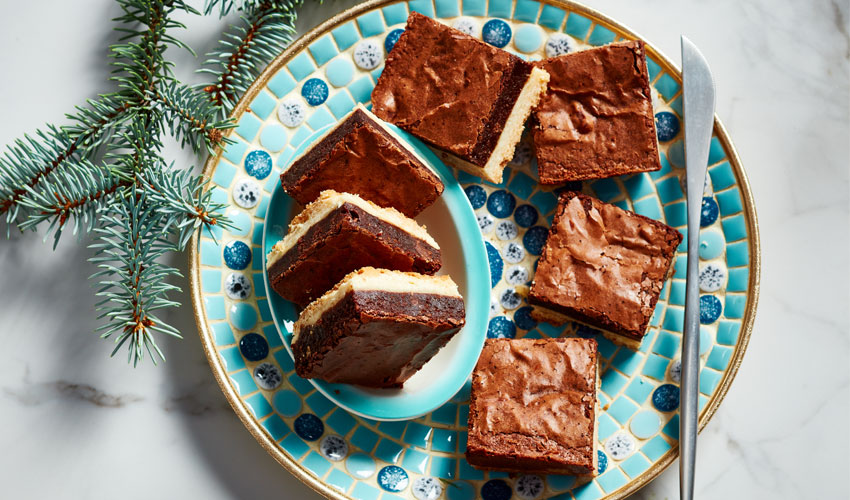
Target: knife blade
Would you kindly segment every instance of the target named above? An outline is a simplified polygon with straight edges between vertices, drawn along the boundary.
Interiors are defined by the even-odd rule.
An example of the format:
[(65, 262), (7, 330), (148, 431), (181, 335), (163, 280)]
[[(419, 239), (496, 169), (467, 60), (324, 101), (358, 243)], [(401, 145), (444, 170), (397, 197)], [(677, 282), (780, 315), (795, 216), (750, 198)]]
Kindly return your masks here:
[(687, 204), (687, 272), (684, 335), (682, 347), (682, 391), (680, 407), (680, 499), (692, 500), (694, 491), (696, 443), (697, 445), (700, 313), (698, 281), (699, 277), (699, 236), (702, 200), (715, 113), (715, 90), (714, 81), (707, 62), (695, 45), (683, 35), (681, 39), (683, 82), (683, 106)]

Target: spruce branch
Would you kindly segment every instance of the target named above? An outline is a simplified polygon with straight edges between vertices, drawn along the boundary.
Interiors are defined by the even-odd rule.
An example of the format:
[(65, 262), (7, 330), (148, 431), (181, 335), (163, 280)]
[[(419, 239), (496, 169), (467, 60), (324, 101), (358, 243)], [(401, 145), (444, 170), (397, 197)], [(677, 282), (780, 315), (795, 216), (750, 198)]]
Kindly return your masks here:
[(19, 225), (22, 230), (33, 229), (45, 222), (50, 222), (46, 232), (45, 239), (53, 232), (55, 250), (66, 223), (70, 221), (73, 227), (73, 233), (79, 235), (92, 230), (97, 222), (97, 217), (112, 200), (113, 195), (122, 195), (122, 189), (128, 188), (131, 183), (114, 175), (108, 167), (97, 167), (87, 162), (77, 165), (69, 165), (35, 187), (26, 186), (30, 196), (22, 199), (22, 204), (31, 210), (28, 218)]
[(203, 146), (211, 155), (215, 148), (231, 141), (224, 138), (224, 131), (236, 126), (232, 120), (219, 118), (219, 110), (207, 99), (205, 95), (192, 88), (173, 82), (163, 83), (159, 90), (151, 94), (151, 101), (161, 107), (163, 118), (172, 136), (179, 141), (184, 148), (188, 144), (197, 154)]
[(34, 187), (73, 155), (76, 149), (76, 142), (63, 129), (50, 125), (46, 129), (36, 131), (35, 137), (26, 135), (11, 145), (0, 159), (0, 214), (6, 214), (6, 221), (10, 226), (19, 220), (21, 213), (22, 201), (29, 193), (28, 188)]
[(180, 336), (177, 330), (157, 316), (159, 310), (180, 305), (167, 297), (179, 288), (168, 281), (181, 276), (177, 270), (162, 263), (165, 254), (183, 249), (198, 229), (218, 226), (232, 229), (233, 223), (224, 216), (225, 205), (214, 202), (206, 179), (164, 161), (162, 138), (167, 133), (196, 152), (211, 151), (230, 142), (223, 134), (235, 124), (225, 116), (262, 67), (288, 45), (294, 33), (295, 10), (304, 0), (209, 0), (206, 12), (218, 7), (223, 15), (235, 8), (241, 12), (240, 26), (231, 27), (218, 51), (211, 55), (205, 72), (216, 74), (216, 83), (203, 91), (182, 85), (173, 75), (173, 64), (164, 57), (168, 47), (193, 51), (173, 34), (186, 26), (175, 19), (176, 12), (199, 14), (183, 0), (116, 0), (121, 9), (115, 29), (122, 34), (118, 42), (110, 47), (112, 73), (109, 79), (117, 84), (118, 90), (90, 99), (66, 116), (70, 123), (64, 126), (49, 125), (11, 144), (0, 157), (0, 214), (23, 231), (46, 228), (45, 239), (52, 234), (55, 246), (67, 230), (79, 235), (89, 231), (97, 238), (91, 246), (97, 253), (90, 259), (99, 269), (91, 278), (96, 281), (101, 337), (116, 339), (113, 355), (124, 346), (128, 347), (128, 360), (137, 365), (147, 354), (154, 362), (165, 357), (156, 342), (160, 335)]
[(222, 114), (227, 114), (265, 66), (291, 43), (295, 30), (296, 8), (303, 4), (303, 0), (283, 0), (247, 1), (237, 5), (231, 0), (212, 0), (207, 3), (206, 12), (210, 12), (219, 6), (221, 15), (226, 15), (234, 6), (241, 11), (240, 24), (232, 26), (224, 35), (217, 48), (208, 54), (204, 66), (199, 72), (213, 75), (216, 79), (214, 83), (203, 88), (211, 101), (221, 108)]
[(148, 354), (156, 365), (158, 357), (164, 361), (164, 355), (156, 343), (156, 333), (182, 338), (179, 331), (156, 315), (156, 311), (169, 307), (176, 307), (180, 304), (168, 299), (167, 294), (180, 288), (167, 282), (168, 278), (181, 276), (178, 270), (162, 263), (160, 259), (165, 253), (176, 250), (175, 245), (167, 239), (167, 228), (173, 216), (159, 212), (154, 204), (148, 203), (144, 191), (138, 191), (114, 205), (112, 211), (102, 217), (104, 224), (94, 229), (99, 239), (89, 247), (96, 250), (96, 255), (89, 260), (100, 270), (91, 276), (97, 280), (98, 288), (96, 295), (101, 298), (95, 308), (100, 314), (97, 319), (105, 319), (106, 323), (98, 328), (102, 338), (116, 337), (113, 357), (121, 347), (128, 343), (128, 361), (135, 366)]
[(152, 168), (147, 170), (141, 185), (150, 202), (157, 204), (161, 213), (172, 217), (169, 222), (178, 229), (178, 248), (182, 250), (196, 230), (202, 227), (210, 229), (214, 226), (219, 226), (229, 230), (234, 228), (231, 220), (222, 214), (227, 205), (212, 203), (212, 190), (206, 189), (208, 181), (201, 176), (194, 176), (190, 170), (180, 170), (172, 168)]

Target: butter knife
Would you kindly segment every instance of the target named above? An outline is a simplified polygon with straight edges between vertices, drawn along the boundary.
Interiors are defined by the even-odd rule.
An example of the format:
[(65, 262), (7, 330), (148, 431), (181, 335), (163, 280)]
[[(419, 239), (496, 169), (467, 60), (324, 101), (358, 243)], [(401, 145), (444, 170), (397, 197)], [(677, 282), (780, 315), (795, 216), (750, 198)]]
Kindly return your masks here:
[(699, 276), (699, 235), (702, 203), (711, 137), (713, 128), (715, 105), (715, 90), (713, 78), (705, 58), (690, 40), (682, 35), (681, 40), (683, 80), (684, 145), (685, 149), (687, 205), (687, 272), (684, 334), (681, 359), (682, 367), (680, 415), (680, 499), (687, 500), (693, 499), (696, 445), (698, 428), (698, 402), (700, 311), (698, 282)]

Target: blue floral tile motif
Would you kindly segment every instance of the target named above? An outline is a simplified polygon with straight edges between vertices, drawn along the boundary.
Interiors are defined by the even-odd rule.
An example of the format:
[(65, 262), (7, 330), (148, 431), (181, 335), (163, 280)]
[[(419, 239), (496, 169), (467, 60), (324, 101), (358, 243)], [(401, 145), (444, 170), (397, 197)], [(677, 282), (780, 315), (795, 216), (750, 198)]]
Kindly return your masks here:
[(404, 490), (409, 485), (409, 477), (406, 471), (402, 468), (394, 465), (383, 467), (378, 473), (377, 480), (379, 486), (383, 489), (390, 492), (399, 492)]
[(706, 227), (712, 224), (717, 220), (719, 213), (719, 208), (715, 200), (710, 197), (704, 197), (702, 201), (700, 225), (702, 227)]
[(607, 470), (608, 464), (608, 458), (606, 454), (601, 450), (597, 450), (597, 457), (598, 461), (597, 472), (599, 474), (603, 474)]
[(310, 413), (304, 413), (294, 420), (294, 430), (300, 437), (306, 441), (315, 441), (319, 439), (324, 432), (324, 424), (317, 416)]
[(404, 31), (404, 29), (393, 29), (386, 37), (384, 43), (384, 47), (388, 55)]
[(663, 111), (655, 114), (655, 121), (658, 140), (664, 142), (670, 141), (678, 135), (680, 128), (680, 122), (677, 116), (673, 113), (667, 111)]
[(487, 200), (487, 209), (494, 217), (501, 218), (509, 217), (513, 212), (516, 205), (516, 200), (514, 195), (504, 190), (497, 190), (490, 194)]
[(244, 336), (243, 336), (239, 343), (240, 351), (247, 361), (259, 361), (267, 357), (269, 352), (269, 347), (265, 338), (258, 334), (254, 333), (250, 333)]
[(484, 206), (487, 200), (487, 195), (485, 190), (481, 186), (475, 185), (468, 185), (464, 190), (468, 198), (473, 209), (478, 209)]
[(489, 241), (485, 241), (485, 244), (490, 268), (491, 286), (495, 287), (501, 279), (504, 265), (502, 258), (498, 251)]
[(536, 327), (538, 323), (536, 320), (531, 317), (531, 311), (534, 309), (528, 305), (517, 310), (514, 314), (514, 323), (520, 328), (526, 330), (530, 330)]
[(513, 494), (511, 487), (504, 481), (500, 479), (493, 479), (486, 482), (481, 489), (481, 496), (483, 500), (509, 500)]
[(412, 489), (413, 496), (418, 500), (435, 500), (443, 493), (443, 487), (439, 480), (433, 477), (422, 477), (417, 479), (413, 482)]
[(262, 363), (255, 367), (253, 374), (255, 381), (260, 387), (266, 390), (273, 390), (280, 386), (282, 380), (282, 376), (279, 369), (275, 365), (265, 362), (267, 363)]
[(702, 295), (700, 298), (700, 324), (710, 324), (715, 322), (720, 317), (722, 310), (722, 303), (718, 298), (712, 295)]
[(556, 57), (568, 54), (574, 50), (572, 38), (562, 33), (552, 33), (546, 41), (546, 57)]
[(514, 221), (520, 226), (526, 228), (533, 226), (537, 222), (539, 215), (537, 209), (531, 205), (527, 204), (517, 207), (514, 213)]
[(548, 237), (548, 229), (541, 226), (534, 226), (527, 231), (523, 237), (523, 244), (528, 252), (538, 257), (542, 252), (544, 246)]
[(306, 81), (302, 87), (301, 92), (302, 97), (312, 106), (319, 106), (327, 100), (329, 93), (328, 85), (323, 80), (316, 78), (311, 78)]
[(371, 70), (377, 68), (383, 60), (383, 49), (377, 41), (373, 40), (361, 40), (356, 46), (352, 56), (355, 63), (358, 67), (364, 70)]
[(663, 384), (655, 390), (652, 396), (652, 402), (656, 409), (663, 412), (668, 412), (676, 410), (679, 406), (680, 395), (680, 391), (677, 386), (670, 384)]
[(223, 252), (224, 261), (227, 266), (228, 267), (235, 270), (243, 270), (247, 268), (251, 261), (252, 255), (251, 251), (247, 244), (237, 240), (233, 240), (225, 245)]
[(515, 338), (516, 334), (516, 327), (513, 321), (503, 316), (498, 316), (491, 319), (488, 324), (487, 334), (487, 338)]
[(515, 486), (515, 490), (518, 496), (523, 500), (534, 500), (541, 496), (545, 488), (544, 480), (539, 476), (530, 474), (521, 476), (517, 480)]
[(504, 48), (510, 42), (512, 35), (512, 31), (510, 27), (506, 22), (499, 19), (493, 19), (484, 24), (482, 31), (482, 37), (485, 42), (499, 48)]
[(264, 179), (270, 174), (273, 164), (271, 156), (267, 152), (260, 150), (256, 150), (249, 153), (245, 159), (244, 165), (247, 173), (252, 176), (258, 179)]

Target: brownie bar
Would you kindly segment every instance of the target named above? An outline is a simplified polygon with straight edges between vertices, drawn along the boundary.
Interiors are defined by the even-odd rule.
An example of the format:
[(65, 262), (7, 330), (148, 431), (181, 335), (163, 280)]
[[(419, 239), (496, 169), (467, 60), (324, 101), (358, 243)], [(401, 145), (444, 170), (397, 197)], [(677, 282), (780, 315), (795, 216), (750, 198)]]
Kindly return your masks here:
[(320, 192), (328, 189), (356, 194), (382, 207), (393, 207), (409, 217), (413, 217), (429, 206), (442, 194), (444, 187), (438, 176), (426, 166), (416, 153), (403, 143), (363, 106), (359, 105), (346, 118), (291, 163), (290, 167), (281, 174), (281, 180), (284, 191), (300, 203), (305, 205), (317, 198)]
[(306, 378), (317, 378), (336, 383), (347, 383), (380, 388), (400, 387), (443, 347), (465, 323), (464, 302), (452, 280), (447, 276), (426, 276), (410, 273), (364, 268), (348, 275), (330, 291), (304, 309), (294, 327), (292, 347), (297, 375)]
[(316, 201), (308, 205), (292, 222), (287, 236), (274, 246), (267, 259), (268, 274), (272, 288), (284, 298), (300, 305), (305, 305), (331, 288), (344, 276), (354, 270), (367, 266), (378, 266), (390, 269), (432, 274), (441, 268), (441, 253), (439, 247), (422, 226), (393, 209), (379, 207), (350, 193), (338, 193), (329, 190), (322, 193)]
[(660, 164), (644, 45), (640, 40), (612, 44), (544, 60), (536, 63), (550, 74), (549, 88), (532, 115), (534, 142), (541, 184), (556, 184), (577, 180), (603, 178), (632, 173), (660, 170)]
[(614, 341), (636, 349), (644, 336), (662, 287), (674, 260), (676, 249), (683, 237), (678, 231), (662, 223), (576, 192), (563, 192), (560, 197), (554, 219), (534, 276), (528, 300), (535, 307), (532, 316), (539, 320), (559, 324), (571, 319), (602, 330)]
[(434, 147), (443, 160), (472, 174), (494, 182), (501, 182), (503, 166), (512, 158), (515, 146), (520, 139), (526, 118), (545, 90), (549, 74), (519, 58), (413, 11), (409, 16), (406, 29), (388, 56), (384, 69), (372, 94), (373, 110), (377, 116), (413, 134)]
[(467, 460), (473, 467), (519, 473), (562, 474), (591, 476), (596, 474), (596, 427), (597, 345), (594, 339), (569, 338), (545, 339), (487, 339), (472, 377), (468, 423)]

